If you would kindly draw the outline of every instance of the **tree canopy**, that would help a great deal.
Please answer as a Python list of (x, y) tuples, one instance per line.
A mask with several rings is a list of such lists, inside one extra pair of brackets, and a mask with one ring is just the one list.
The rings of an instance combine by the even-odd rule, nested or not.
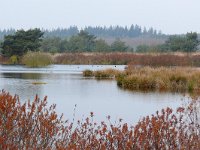
[(138, 46), (136, 51), (139, 52), (178, 52), (176, 51), (185, 52), (194, 52), (198, 50), (198, 45), (199, 47), (200, 42), (198, 38), (198, 34), (195, 32), (191, 32), (184, 35), (172, 35), (166, 40), (164, 44), (152, 46), (144, 45), (140, 45)]
[(199, 44), (198, 36), (196, 32), (189, 32), (191, 33), (187, 33), (186, 36), (180, 36), (174, 35), (169, 37), (169, 38), (166, 42), (166, 44), (169, 50), (174, 51), (180, 51), (189, 52), (193, 52), (197, 50), (197, 47)]
[(96, 38), (94, 35), (92, 35), (85, 31), (81, 30), (78, 34), (79, 35), (73, 36), (74, 37), (70, 38), (69, 43), (70, 43), (69, 48), (71, 48), (72, 51), (90, 51), (94, 50)]
[(118, 37), (110, 46), (105, 40), (101, 39), (97, 39), (96, 36), (92, 35), (87, 32), (82, 30), (82, 31), (79, 32), (79, 34), (75, 35), (68, 39), (62, 39), (58, 37), (50, 38), (44, 38), (44, 39), (41, 44), (40, 50), (46, 52), (53, 52), (51, 53), (58, 52), (105, 52), (118, 51), (123, 52), (132, 51), (132, 49), (128, 46), (127, 46), (125, 42), (121, 41)]
[(8, 35), (4, 36), (4, 40), (1, 45), (2, 49), (2, 54), (7, 55), (5, 56), (10, 56), (15, 55), (20, 56), (27, 52), (28, 51), (37, 51), (40, 46), (41, 40), (42, 42), (42, 37), (44, 33), (39, 29), (35, 28), (37, 29), (31, 29), (26, 31), (22, 30), (18, 30), (15, 34), (12, 35)]
[(125, 42), (121, 41), (120, 39), (116, 39), (111, 45), (111, 50), (113, 51), (117, 51), (126, 52), (129, 48), (130, 47), (126, 46)]

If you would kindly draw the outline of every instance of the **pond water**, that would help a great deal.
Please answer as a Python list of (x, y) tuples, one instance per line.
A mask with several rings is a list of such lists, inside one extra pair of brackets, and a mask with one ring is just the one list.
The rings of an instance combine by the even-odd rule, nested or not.
[[(97, 121), (101, 121), (106, 119), (106, 116), (110, 115), (113, 122), (121, 118), (126, 122), (131, 124), (135, 123), (144, 116), (152, 114), (163, 108), (169, 107), (176, 108), (182, 104), (183, 99), (189, 99), (178, 93), (163, 93), (151, 92), (147, 93), (127, 91), (119, 88), (114, 80), (96, 80), (92, 78), (86, 78), (82, 76), (82, 71), (86, 69), (97, 70), (112, 68), (122, 70), (126, 67), (125, 66), (95, 65), (55, 65), (45, 68), (27, 68), (23, 66), (14, 66), (0, 65), (0, 88), (10, 92), (12, 94), (16, 94), (20, 96), (21, 101), (33, 100), (35, 95), (38, 94), (40, 98), (48, 95), (48, 104), (57, 104), (57, 113), (63, 113), (66, 119), (72, 120), (75, 106), (77, 105), (75, 112), (75, 119), (81, 119), (89, 116), (90, 112), (94, 112), (96, 122)], [(40, 84), (36, 85), (32, 82), (43, 82), (47, 84)]]

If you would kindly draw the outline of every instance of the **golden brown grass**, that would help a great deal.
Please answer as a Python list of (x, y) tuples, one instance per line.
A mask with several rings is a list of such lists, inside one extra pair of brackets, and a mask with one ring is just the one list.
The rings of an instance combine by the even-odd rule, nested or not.
[(32, 82), (33, 85), (37, 85), (46, 84), (48, 83), (44, 82), (36, 81), (37, 82)]
[(130, 68), (130, 67), (120, 75), (117, 77), (118, 85), (126, 89), (137, 90), (158, 90), (163, 91), (161, 90), (174, 91), (189, 91), (191, 92), (196, 90), (200, 90), (200, 70), (196, 68), (177, 67), (169, 68), (165, 67), (155, 68), (148, 67), (134, 68)]
[(99, 71), (93, 71), (87, 70), (82, 73), (85, 77), (89, 77), (93, 76), (97, 79), (116, 79), (118, 86), (119, 86), (125, 89), (134, 90), (161, 91), (185, 92), (196, 92), (200, 91), (200, 71), (198, 68), (184, 67), (161, 67), (157, 68), (147, 67), (130, 67), (130, 66), (124, 71), (120, 71), (112, 69), (103, 70)]
[(83, 76), (88, 77), (95, 77), (97, 79), (113, 79), (121, 73), (120, 71), (113, 69), (105, 69), (107, 70), (103, 70), (95, 71), (87, 70), (83, 71)]

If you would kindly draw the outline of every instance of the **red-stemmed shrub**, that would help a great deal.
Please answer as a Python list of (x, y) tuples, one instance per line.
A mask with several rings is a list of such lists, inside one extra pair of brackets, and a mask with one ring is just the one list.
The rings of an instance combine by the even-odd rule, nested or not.
[(35, 101), (21, 104), (17, 96), (12, 96), (4, 91), (0, 93), (0, 149), (57, 149), (61, 150), (70, 149), (90, 149), (94, 150), (105, 149), (125, 149), (129, 150), (134, 149), (193, 149), (195, 150), (200, 149), (200, 114), (199, 110), (200, 104), (199, 100), (194, 100), (187, 106), (178, 108), (176, 112), (169, 108), (164, 109), (160, 112), (158, 112), (154, 115), (145, 117), (134, 126), (131, 126), (125, 123), (123, 125), (121, 118), (117, 124), (112, 124), (110, 120), (110, 116), (108, 116), (108, 121), (98, 124), (94, 122), (94, 114), (91, 112), (90, 116), (83, 121), (77, 121), (76, 125), (72, 122), (63, 121), (62, 115), (60, 118), (55, 111), (55, 105), (48, 107), (47, 104), (47, 99), (41, 100), (36, 96)]

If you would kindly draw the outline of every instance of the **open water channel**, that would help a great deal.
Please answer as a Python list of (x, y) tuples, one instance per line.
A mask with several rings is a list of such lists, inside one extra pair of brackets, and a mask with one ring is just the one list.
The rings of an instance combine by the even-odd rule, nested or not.
[[(54, 65), (44, 68), (28, 68), (21, 66), (0, 65), (0, 89), (7, 91), (14, 95), (15, 94), (19, 95), (21, 101), (33, 100), (36, 94), (41, 98), (48, 95), (48, 104), (57, 104), (57, 113), (63, 113), (66, 119), (72, 120), (74, 116), (74, 107), (77, 105), (75, 112), (75, 119), (81, 119), (89, 116), (90, 112), (94, 112), (96, 122), (106, 120), (106, 116), (110, 115), (113, 122), (118, 120), (120, 117), (125, 122), (132, 124), (136, 123), (140, 119), (144, 116), (153, 114), (158, 110), (168, 107), (176, 108), (182, 105), (184, 99), (189, 99), (178, 93), (166, 93), (150, 92), (146, 93), (142, 92), (136, 92), (124, 90), (119, 88), (114, 80), (96, 80), (93, 78), (86, 78), (82, 76), (82, 71), (86, 69), (99, 70), (110, 68), (122, 70), (126, 67), (122, 65), (117, 66), (107, 65)], [(32, 84), (35, 82), (42, 82), (47, 84)]]

